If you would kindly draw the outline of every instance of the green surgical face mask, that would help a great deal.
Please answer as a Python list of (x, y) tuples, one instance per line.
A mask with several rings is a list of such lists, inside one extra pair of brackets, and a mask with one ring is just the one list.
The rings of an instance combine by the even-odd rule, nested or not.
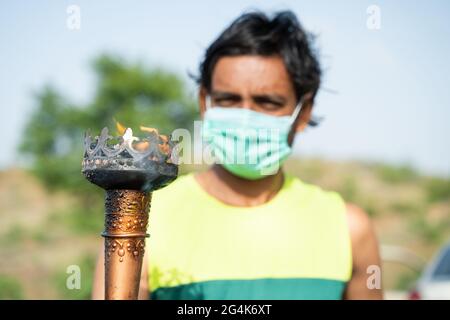
[(288, 136), (301, 108), (301, 102), (297, 106), (291, 116), (274, 116), (238, 107), (210, 107), (210, 97), (206, 98), (206, 110), (203, 121), (202, 134), (203, 140), (209, 147), (216, 162), (220, 164), (234, 175), (247, 179), (254, 180), (277, 173), (281, 165), (292, 152), (291, 148), (288, 143)]

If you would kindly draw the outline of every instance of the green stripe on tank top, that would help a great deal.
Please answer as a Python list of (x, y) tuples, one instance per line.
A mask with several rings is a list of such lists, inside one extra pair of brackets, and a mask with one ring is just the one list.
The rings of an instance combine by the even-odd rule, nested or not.
[(156, 300), (242, 300), (246, 299), (259, 300), (263, 300), (267, 299), (274, 300), (335, 300), (342, 299), (345, 286), (345, 282), (337, 280), (325, 279), (299, 278), (287, 278), (285, 279), (261, 279), (239, 280), (217, 280), (197, 282), (170, 287), (161, 287), (151, 293), (150, 298)]

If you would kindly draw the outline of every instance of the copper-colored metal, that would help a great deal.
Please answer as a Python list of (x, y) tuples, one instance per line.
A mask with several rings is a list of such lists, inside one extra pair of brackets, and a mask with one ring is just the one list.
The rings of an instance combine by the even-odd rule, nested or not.
[(114, 138), (110, 134), (106, 126), (99, 136), (93, 137), (87, 133), (84, 142), (85, 148), (82, 163), (82, 172), (88, 181), (106, 190), (105, 208), (105, 230), (102, 235), (105, 239), (105, 299), (137, 299), (139, 291), (139, 285), (145, 246), (145, 241), (151, 197), (151, 192), (163, 188), (176, 179), (178, 174), (177, 155), (173, 141), (168, 137), (161, 135), (155, 130), (149, 130), (144, 138), (140, 139), (133, 136), (131, 128), (127, 128), (122, 136)]
[(128, 300), (137, 299), (139, 291), (139, 285), (143, 259), (145, 248), (145, 238), (149, 236), (146, 232), (147, 228), (151, 197), (151, 193), (135, 190), (107, 190), (105, 201), (105, 230), (102, 234), (105, 239), (105, 299), (109, 300), (113, 299)]

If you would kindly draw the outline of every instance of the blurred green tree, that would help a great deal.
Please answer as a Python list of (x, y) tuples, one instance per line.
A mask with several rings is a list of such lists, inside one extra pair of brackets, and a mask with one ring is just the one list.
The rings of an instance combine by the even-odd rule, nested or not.
[(88, 129), (99, 133), (102, 127), (107, 126), (111, 129), (115, 128), (115, 119), (127, 126), (137, 130), (140, 125), (158, 128), (162, 133), (169, 133), (176, 128), (190, 128), (197, 114), (195, 100), (188, 96), (185, 84), (178, 75), (159, 68), (150, 68), (140, 63), (129, 63), (116, 56), (110, 55), (101, 55), (93, 61), (92, 66), (97, 78), (96, 87), (92, 101), (84, 105), (73, 105), (53, 88), (47, 85), (36, 94), (36, 109), (31, 115), (24, 131), (19, 151), (28, 158), (33, 172), (51, 189), (70, 189), (79, 193), (83, 193), (87, 201), (93, 188), (80, 174), (84, 132)]

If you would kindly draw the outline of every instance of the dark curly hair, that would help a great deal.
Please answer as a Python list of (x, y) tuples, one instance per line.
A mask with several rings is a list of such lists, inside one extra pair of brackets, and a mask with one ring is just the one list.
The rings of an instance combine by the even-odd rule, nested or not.
[(211, 79), (214, 68), (219, 59), (226, 56), (251, 55), (271, 56), (276, 55), (281, 56), (293, 83), (298, 101), (307, 93), (311, 92), (313, 101), (320, 85), (321, 71), (317, 57), (312, 47), (313, 37), (304, 30), (292, 11), (283, 11), (275, 14), (272, 19), (262, 12), (252, 12), (241, 15), (227, 28), (219, 36), (207, 49), (203, 61), (200, 65), (200, 76), (196, 79), (199, 85), (203, 86), (209, 93), (211, 89)]

